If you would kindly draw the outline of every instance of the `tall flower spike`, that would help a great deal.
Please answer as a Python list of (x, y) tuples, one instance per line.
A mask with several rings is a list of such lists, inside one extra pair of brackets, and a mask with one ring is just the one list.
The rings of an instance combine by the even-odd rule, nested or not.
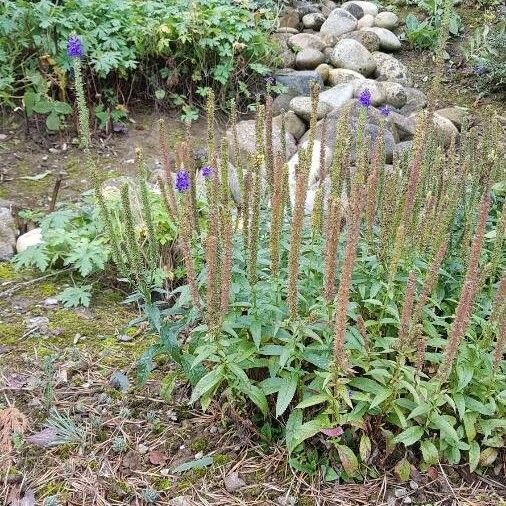
[(499, 284), (496, 294), (490, 319), (494, 323), (498, 325), (498, 334), (493, 356), (493, 366), (494, 370), (497, 370), (499, 366), (506, 347), (506, 275), (504, 275)]
[(244, 191), (243, 214), (243, 224), (242, 228), (243, 234), (243, 242), (244, 258), (248, 259), (249, 251), (249, 239), (251, 208), (251, 199), (252, 187), (252, 176), (250, 172), (246, 172), (244, 179)]
[(84, 46), (81, 40), (78, 36), (72, 35), (74, 36), (70, 36), (67, 42), (67, 54), (70, 58), (74, 58), (81, 59), (84, 55)]
[(189, 190), (190, 188), (190, 176), (188, 171), (184, 170), (181, 170), (176, 173), (176, 180), (175, 187), (178, 192), (183, 193)]
[(438, 379), (443, 383), (448, 379), (454, 361), (457, 355), (460, 343), (466, 332), (470, 319), (479, 280), (479, 261), (484, 239), (488, 214), (490, 207), (490, 195), (485, 191), (480, 205), (479, 220), (476, 230), (471, 250), (467, 269), (462, 290), (448, 338), (447, 344), (442, 361), (437, 372)]
[(216, 236), (211, 235), (206, 237), (205, 248), (207, 272), (206, 300), (207, 306), (207, 324), (212, 333), (214, 332), (219, 324), (219, 308), (220, 300), (219, 277), (219, 264), (218, 241)]
[(292, 222), (290, 246), (288, 264), (287, 300), (289, 315), (293, 320), (297, 317), (298, 309), (298, 282), (300, 254), (302, 239), (303, 227), (305, 204), (307, 195), (309, 168), (310, 160), (308, 151), (301, 150), (299, 157), (299, 164), (296, 177), (296, 185), (294, 206), (292, 216)]
[(324, 263), (324, 297), (329, 304), (332, 302), (335, 294), (335, 283), (338, 259), (338, 252), (339, 236), (341, 225), (341, 204), (339, 199), (331, 195), (330, 200), (326, 223)]
[(215, 98), (214, 91), (209, 90), (207, 97), (207, 104), (206, 108), (207, 120), (207, 140), (208, 156), (208, 160), (211, 166), (216, 167), (217, 165), (216, 141), (215, 138)]
[(172, 182), (172, 175), (171, 166), (168, 153), (166, 124), (163, 119), (159, 119), (159, 144), (162, 166), (165, 178), (168, 184), (164, 186), (166, 190), (166, 195), (167, 211), (169, 211), (169, 215), (174, 216), (177, 212), (177, 203)]
[(271, 204), (272, 216), (270, 232), (270, 250), (271, 272), (276, 279), (279, 275), (279, 266), (280, 244), (281, 235), (283, 220), (283, 180), (284, 176), (283, 171), (283, 159), (280, 154), (276, 157), (273, 175), (273, 188), (271, 200)]
[(334, 337), (334, 362), (338, 373), (346, 376), (348, 369), (348, 361), (345, 348), (345, 339), (347, 324), (347, 318), (346, 314), (349, 301), (349, 294), (351, 286), (352, 275), (357, 255), (357, 248), (360, 235), (360, 226), (363, 203), (365, 192), (363, 187), (358, 187), (353, 195), (353, 199), (351, 203), (351, 212), (348, 217), (348, 226), (342, 271), (340, 277), (340, 282), (338, 292), (336, 299), (335, 320)]
[(408, 277), (404, 297), (404, 301), (401, 314), (398, 336), (398, 350), (402, 353), (404, 352), (409, 339), (410, 331), (412, 323), (413, 308), (416, 285), (416, 275), (414, 271), (411, 271)]
[[(272, 106), (273, 100), (269, 91), (267, 96), (265, 110), (265, 151), (267, 180), (272, 191), (273, 183), (274, 160), (273, 137), (273, 111)], [(270, 91), (270, 87), (267, 88)]]
[(223, 235), (223, 260), (221, 276), (221, 291), (220, 314), (220, 322), (222, 322), (228, 311), (229, 307), (231, 286), (233, 257), (233, 230), (232, 219), (230, 209), (226, 208), (223, 212), (223, 221), (222, 225)]
[(248, 271), (248, 277), (251, 285), (255, 285), (258, 278), (257, 267), (260, 220), (261, 182), (262, 177), (261, 173), (263, 162), (263, 158), (261, 155), (257, 155), (254, 164), (254, 170), (252, 174), (252, 189), (251, 202), (252, 208), (251, 212), (249, 238)]

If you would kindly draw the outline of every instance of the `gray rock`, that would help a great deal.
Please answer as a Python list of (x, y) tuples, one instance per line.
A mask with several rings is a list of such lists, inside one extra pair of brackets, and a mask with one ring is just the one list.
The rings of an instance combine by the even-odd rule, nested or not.
[(115, 371), (111, 376), (109, 382), (112, 387), (117, 390), (124, 392), (128, 391), (130, 385), (127, 377), (123, 372)]
[(302, 18), (302, 22), (305, 28), (316, 30), (319, 30), (325, 21), (325, 16), (320, 13), (309, 13)]
[(34, 317), (30, 318), (26, 321), (26, 325), (28, 330), (32, 330), (36, 329), (40, 331), (43, 330), (47, 330), (48, 324), (49, 326), (49, 318), (41, 316), (37, 316), (39, 317)]
[(274, 98), (272, 106), (273, 116), (276, 116), (280, 114), (284, 111), (289, 111), (289, 104), (292, 99), (299, 94), (292, 90), (288, 92), (280, 95)]
[(457, 128), (461, 132), (463, 124), (469, 117), (469, 111), (467, 108), (455, 106), (456, 107), (449, 107), (435, 111), (435, 115), (436, 114), (451, 121)]
[(380, 13), (375, 17), (374, 22), (374, 26), (375, 26), (391, 30), (397, 27), (399, 23), (398, 16), (392, 12), (385, 11)]
[(329, 85), (334, 86), (349, 83), (356, 80), (361, 80), (365, 79), (363, 75), (355, 71), (347, 69), (331, 69), (329, 72), (328, 81)]
[(322, 63), (315, 68), (315, 71), (319, 74), (325, 84), (328, 81), (329, 75), (330, 70), (332, 70), (332, 67), (326, 63)]
[(416, 128), (416, 120), (412, 117), (407, 117), (397, 113), (395, 111), (391, 111), (387, 120), (395, 126), (394, 137), (396, 137), (398, 141), (403, 141), (412, 139), (414, 136)]
[(380, 82), (370, 79), (364, 79), (362, 80), (357, 80), (353, 82), (353, 96), (357, 98), (366, 90), (370, 91), (371, 97), (371, 104), (376, 107), (385, 103), (386, 99), (386, 95)]
[(361, 7), (365, 15), (370, 14), (368, 15), (372, 15), (374, 18), (378, 13), (378, 7), (375, 3), (367, 1), (356, 0), (352, 1), (348, 1), (342, 4), (342, 8), (346, 8), (348, 6), (352, 3), (356, 4)]
[(282, 33), (276, 33), (272, 35), (272, 39), (274, 39), (278, 47), (277, 55), (281, 60), (281, 66), (284, 68), (294, 68), (296, 55), (288, 45), (288, 40), (291, 36), (290, 34)]
[(293, 2), (293, 7), (299, 12), (301, 16), (303, 16), (309, 13), (315, 13), (320, 12), (317, 6), (307, 0), (297, 0)]
[(276, 33), (287, 34), (293, 35), (299, 33), (299, 30), (289, 27), (281, 27), (276, 30)]
[(318, 73), (314, 71), (295, 71), (291, 72), (279, 71), (275, 73), (276, 81), (301, 96), (308, 96), (310, 93), (310, 87), (311, 81), (314, 81), (322, 87), (323, 87), (323, 81)]
[(345, 103), (352, 98), (353, 94), (353, 86), (350, 84), (341, 84), (321, 92), (319, 98), (320, 102), (328, 104), (332, 109), (338, 109)]
[[(285, 113), (285, 125), (286, 131), (292, 135), (297, 141), (301, 138), (307, 130), (306, 125), (292, 110), (288, 110)], [(282, 119), (282, 115), (279, 115), (273, 118), (273, 124), (277, 124), (281, 128)]]
[(20, 253), (24, 251), (28, 248), (32, 246), (36, 246), (42, 242), (42, 232), (40, 228), (35, 228), (18, 237), (16, 244), (16, 252)]
[(369, 28), (364, 28), (364, 31), (372, 32), (376, 34), (379, 38), (380, 43), (380, 47), (382, 50), (393, 51), (399, 50), (402, 46), (401, 42), (395, 34), (389, 30), (384, 28), (376, 27), (371, 27)]
[(404, 90), (406, 94), (407, 98), (406, 104), (401, 108), (399, 112), (403, 115), (408, 116), (414, 112), (421, 110), (427, 106), (427, 99), (424, 93), (420, 90), (416, 88), (406, 87), (405, 86)]
[(10, 207), (0, 207), (0, 261), (9, 260), (15, 253), (17, 229), (15, 220), (11, 213)]
[(407, 94), (404, 87), (400, 83), (386, 81), (382, 81), (381, 84), (386, 96), (386, 103), (398, 109), (402, 108), (406, 104), (407, 100)]
[(340, 8), (335, 8), (330, 14), (321, 27), (320, 32), (322, 36), (327, 36), (336, 38), (343, 34), (355, 30), (357, 23), (357, 19), (347, 11)]
[(409, 75), (408, 70), (401, 62), (391, 55), (381, 52), (372, 52), (372, 58), (376, 65), (375, 72), (375, 76), (378, 80), (385, 81), (393, 81), (409, 87), (412, 83), (411, 77)]
[(361, 30), (361, 29), (374, 26), (374, 16), (370, 15), (371, 14), (367, 14), (362, 17), (362, 18), (358, 20), (357, 27), (357, 29)]
[(459, 132), (456, 126), (448, 119), (435, 113), (433, 118), (433, 122), (435, 127), (436, 134), (445, 146), (449, 146), (453, 139), (459, 137)]
[(226, 475), (224, 479), (224, 485), (226, 490), (230, 493), (232, 493), (246, 486), (246, 482), (240, 477), (238, 472), (234, 471)]
[[(302, 96), (300, 97), (295, 97), (290, 103), (290, 109), (295, 112), (296, 115), (307, 121), (309, 121), (312, 109), (311, 104), (311, 97)], [(320, 95), (320, 100), (318, 104), (317, 111), (317, 119), (320, 119), (327, 115), (333, 108), (322, 100)]]
[(299, 12), (295, 9), (291, 7), (285, 7), (278, 21), (280, 27), (287, 27), (297, 29), (300, 23), (300, 19)]
[(413, 143), (411, 140), (406, 140), (408, 141), (403, 141), (396, 144), (395, 147), (394, 152), (395, 156), (404, 156), (406, 152), (411, 152)]
[(325, 58), (324, 54), (320, 51), (312, 48), (308, 48), (301, 51), (296, 54), (296, 65), (297, 69), (302, 70), (311, 70), (315, 69), (319, 65), (324, 62)]
[(343, 68), (356, 71), (366, 76), (373, 74), (376, 68), (375, 60), (370, 52), (360, 43), (352, 39), (344, 39), (337, 43), (332, 54), (331, 61), (334, 66), (339, 68)]
[(177, 496), (172, 499), (168, 502), (168, 506), (197, 506), (189, 496)]
[(364, 11), (362, 7), (361, 7), (356, 3), (352, 2), (345, 6), (343, 8), (351, 14), (358, 20), (360, 20), (364, 15)]
[(367, 50), (371, 52), (378, 51), (380, 47), (380, 39), (378, 35), (372, 32), (363, 30), (364, 31), (355, 31), (345, 34), (340, 37), (340, 40), (345, 39), (352, 39), (357, 41), (363, 45)]
[(321, 38), (313, 34), (305, 33), (301, 33), (294, 35), (288, 39), (288, 46), (295, 51), (299, 51), (310, 48), (322, 51), (325, 46)]

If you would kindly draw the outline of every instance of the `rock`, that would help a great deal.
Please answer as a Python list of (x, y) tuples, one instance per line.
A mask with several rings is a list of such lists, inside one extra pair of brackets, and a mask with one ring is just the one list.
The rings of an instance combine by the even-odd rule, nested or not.
[(128, 391), (129, 387), (129, 380), (125, 374), (118, 371), (115, 371), (111, 376), (109, 382), (112, 387), (117, 390), (124, 392)]
[(274, 98), (272, 106), (273, 116), (277, 116), (284, 111), (288, 111), (290, 102), (295, 96), (298, 96), (298, 94), (292, 90), (288, 92), (282, 94)]
[(12, 216), (10, 208), (6, 207), (0, 207), (0, 261), (9, 260), (15, 253), (17, 229), (16, 223), (14, 217)]
[(345, 34), (340, 37), (340, 40), (347, 39), (351, 39), (355, 40), (363, 45), (367, 50), (371, 52), (378, 51), (380, 47), (380, 39), (378, 35), (372, 32), (363, 30), (365, 31), (355, 31)]
[[(251, 120), (244, 120), (237, 123), (237, 136), (239, 152), (245, 162), (248, 154), (255, 154), (256, 150), (256, 132), (255, 119)], [(274, 152), (281, 151), (281, 126), (278, 124), (273, 124), (273, 142)], [(287, 158), (291, 157), (297, 150), (295, 139), (291, 134), (287, 133), (286, 136)], [(230, 129), (226, 133), (227, 138), (232, 153), (233, 139), (233, 135)]]
[(168, 502), (168, 506), (196, 506), (196, 505), (189, 496), (176, 496)]
[(57, 299), (53, 297), (48, 297), (50, 298), (46, 298), (43, 302), (43, 305), (46, 307), (52, 307), (57, 306), (59, 302), (58, 299)]
[(433, 122), (435, 127), (436, 134), (440, 140), (444, 143), (445, 146), (449, 146), (453, 138), (459, 137), (459, 132), (456, 126), (448, 119), (435, 113), (433, 118)]
[[(311, 113), (311, 97), (301, 96), (299, 97), (295, 97), (290, 103), (290, 109), (293, 111), (300, 117), (307, 121), (309, 121)], [(318, 104), (317, 111), (317, 119), (320, 119), (327, 115), (332, 109), (330, 105), (322, 101), (321, 96)]]
[(385, 11), (378, 14), (374, 19), (374, 26), (391, 30), (397, 27), (399, 23), (398, 17), (394, 12)]
[(343, 68), (356, 71), (366, 76), (373, 74), (376, 68), (375, 60), (370, 52), (360, 43), (352, 39), (345, 39), (339, 41), (334, 48), (331, 59), (332, 64), (336, 67)]
[(367, 1), (364, 1), (357, 0), (353, 1), (348, 1), (342, 4), (343, 9), (347, 7), (351, 4), (353, 3), (361, 7), (365, 15), (369, 14), (370, 15), (374, 17), (377, 16), (378, 12), (378, 7), (375, 3)]
[(310, 48), (318, 50), (322, 52), (325, 46), (321, 38), (315, 35), (307, 33), (300, 33), (290, 37), (288, 40), (288, 46), (296, 52), (301, 50)]
[(374, 16), (370, 15), (371, 14), (367, 14), (362, 17), (362, 18), (358, 20), (357, 27), (358, 30), (365, 28), (374, 26), (374, 20), (375, 20)]
[(294, 496), (287, 494), (283, 494), (276, 499), (276, 504), (279, 506), (296, 506), (297, 502), (297, 498)]
[(307, 0), (295, 0), (297, 1), (293, 2), (293, 7), (299, 12), (301, 16), (303, 16), (310, 13), (318, 13), (319, 11), (318, 7), (309, 1)]
[(296, 56), (295, 54), (288, 45), (288, 40), (291, 36), (290, 34), (282, 33), (274, 33), (271, 38), (275, 40), (278, 46), (277, 54), (281, 61), (281, 66), (285, 68), (293, 68), (295, 65), (295, 60)]
[(406, 94), (407, 98), (406, 104), (401, 108), (399, 112), (404, 115), (408, 116), (414, 112), (421, 110), (427, 106), (427, 99), (425, 95), (421, 90), (414, 88), (409, 87), (405, 87), (404, 90)]
[(408, 140), (413, 138), (415, 133), (416, 127), (416, 120), (412, 117), (407, 117), (397, 113), (391, 110), (388, 121), (393, 124), (395, 128), (395, 132), (394, 137), (396, 136), (399, 141), (403, 141)]
[(334, 86), (349, 83), (356, 80), (361, 80), (365, 79), (363, 75), (355, 71), (347, 69), (331, 69), (329, 72), (328, 81), (329, 85)]
[(319, 74), (325, 84), (327, 82), (329, 77), (329, 73), (332, 68), (331, 66), (325, 63), (322, 63), (315, 68), (315, 71)]
[(351, 2), (353, 3), (350, 3), (344, 7), (343, 8), (351, 14), (358, 20), (360, 20), (364, 15), (364, 11), (362, 7), (361, 8), (358, 4)]
[(286, 7), (279, 18), (279, 28), (287, 27), (297, 29), (299, 26), (300, 21), (299, 12), (295, 9), (290, 7)]
[(16, 249), (17, 253), (21, 253), (31, 246), (36, 246), (42, 242), (42, 233), (40, 228), (35, 228), (26, 233), (19, 236), (16, 242)]
[(456, 107), (450, 107), (438, 110), (434, 113), (451, 121), (457, 128), (461, 132), (463, 124), (469, 117), (469, 111), (467, 108), (455, 106)]
[(320, 32), (321, 36), (327, 36), (331, 40), (335, 38), (335, 41), (341, 35), (355, 30), (357, 25), (357, 19), (347, 11), (340, 8), (335, 8), (330, 14), (321, 27)]
[[(307, 129), (305, 124), (292, 110), (288, 110), (285, 113), (285, 125), (286, 131), (292, 135), (297, 141), (303, 136)], [(280, 115), (273, 118), (273, 124), (278, 124), (281, 128), (282, 115)]]
[(326, 47), (323, 51), (325, 58), (325, 62), (329, 64), (331, 61), (332, 54), (334, 49), (333, 47)]
[(353, 86), (349, 83), (335, 86), (320, 93), (320, 97), (319, 98), (320, 102), (328, 104), (332, 109), (338, 109), (345, 103), (352, 98), (353, 94)]
[(407, 68), (398, 60), (394, 57), (388, 54), (379, 51), (372, 53), (372, 58), (376, 65), (375, 72), (375, 76), (378, 80), (385, 81), (391, 81), (399, 83), (405, 86), (411, 86), (412, 82), (411, 78), (409, 76)]
[(276, 33), (287, 34), (292, 34), (290, 35), (298, 34), (299, 32), (297, 29), (289, 27), (281, 27), (283, 28), (278, 28), (276, 31)]
[(275, 72), (276, 81), (301, 96), (309, 96), (310, 92), (310, 84), (313, 80), (323, 88), (323, 81), (318, 73), (314, 71), (294, 71), (290, 72), (282, 71)]
[(36, 317), (29, 318), (26, 322), (26, 325), (28, 330), (32, 330), (37, 329), (39, 332), (46, 333), (49, 323), (49, 318), (40, 316)]
[(380, 44), (380, 48), (384, 50), (391, 51), (395, 51), (401, 49), (402, 45), (401, 42), (395, 34), (391, 31), (384, 28), (376, 27), (372, 27), (368, 28), (365, 28), (362, 30), (375, 33), (379, 38)]
[(407, 95), (405, 89), (401, 84), (394, 82), (385, 81), (381, 81), (381, 85), (385, 93), (386, 99), (386, 103), (398, 109), (399, 109), (405, 105), (407, 101)]
[(360, 96), (363, 91), (368, 90), (371, 94), (371, 101), (372, 105), (376, 107), (385, 103), (386, 99), (386, 95), (380, 82), (374, 80), (368, 79), (361, 80), (357, 80), (353, 82), (353, 96), (357, 98)]
[(246, 482), (239, 476), (238, 472), (230, 472), (224, 479), (224, 485), (226, 490), (230, 493), (232, 493), (246, 486)]
[(320, 51), (312, 48), (308, 48), (301, 51), (296, 54), (296, 65), (297, 69), (302, 70), (313, 70), (319, 65), (324, 62), (325, 58), (324, 54)]
[(316, 30), (319, 30), (325, 21), (325, 16), (320, 13), (309, 13), (302, 18), (302, 22), (305, 28)]
[[(387, 163), (392, 162), (393, 158), (393, 154), (395, 147), (395, 141), (393, 135), (388, 129), (383, 132), (384, 137), (385, 147), (385, 159)], [(370, 124), (366, 124), (364, 131), (364, 135), (371, 151), (376, 141), (377, 137), (381, 134), (381, 130), (378, 126)], [(354, 137), (352, 143), (350, 161), (353, 162), (356, 160), (356, 141), (355, 143), (356, 137)]]

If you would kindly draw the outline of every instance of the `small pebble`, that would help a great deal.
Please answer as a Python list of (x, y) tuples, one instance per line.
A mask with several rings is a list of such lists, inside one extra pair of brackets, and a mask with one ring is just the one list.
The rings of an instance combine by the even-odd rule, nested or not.
[(129, 381), (126, 375), (118, 371), (116, 371), (111, 375), (110, 379), (110, 383), (112, 387), (123, 392), (127, 391), (129, 387)]
[(138, 450), (140, 454), (145, 454), (149, 450), (148, 446), (147, 446), (143, 444), (139, 444), (138, 446)]
[(419, 486), (418, 483), (412, 480), (409, 483), (409, 484), (411, 488), (411, 489), (416, 490), (420, 487)]
[(195, 460), (197, 460), (203, 458), (203, 454), (204, 455), (202, 451), (194, 455)]
[(54, 306), (58, 305), (58, 299), (49, 297), (51, 298), (46, 298), (43, 303), (43, 305), (47, 307)]

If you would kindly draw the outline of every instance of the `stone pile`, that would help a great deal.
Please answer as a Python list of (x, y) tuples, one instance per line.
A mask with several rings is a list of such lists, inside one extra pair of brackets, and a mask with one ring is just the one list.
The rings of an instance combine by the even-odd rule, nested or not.
[[(336, 122), (344, 109), (351, 107), (351, 123), (355, 123), (358, 112), (358, 98), (364, 90), (370, 91), (372, 104), (368, 113), (366, 134), (373, 141), (379, 131), (379, 108), (386, 105), (389, 110), (385, 138), (387, 163), (391, 163), (395, 153), (409, 149), (414, 135), (417, 116), (428, 104), (423, 92), (416, 88), (408, 70), (392, 53), (401, 49), (402, 43), (396, 33), (400, 21), (395, 13), (383, 10), (375, 3), (360, 0), (344, 2), (339, 7), (333, 0), (325, 0), (319, 4), (300, 0), (293, 2), (292, 7), (286, 7), (279, 19), (279, 30), (273, 35), (279, 46), (279, 54), (283, 67), (274, 73), (277, 84), (283, 85), (286, 91), (274, 99), (274, 138), (278, 139), (282, 113), (286, 112), (287, 145), (290, 173), (294, 175), (298, 157), (297, 150), (307, 144), (307, 131), (311, 108), (309, 94), (311, 81), (315, 81), (322, 89), (318, 111), (319, 125), (310, 179), (308, 211), (312, 208), (311, 197), (317, 182), (320, 142), (324, 142), (327, 160), (331, 160), (334, 150)], [(459, 134), (463, 113), (457, 114), (454, 107), (435, 112), (434, 122), (435, 128), (446, 146)], [(242, 121), (237, 124), (238, 140), (241, 152), (253, 153), (255, 149), (253, 121)], [(325, 118), (326, 134), (321, 138), (321, 124)]]

